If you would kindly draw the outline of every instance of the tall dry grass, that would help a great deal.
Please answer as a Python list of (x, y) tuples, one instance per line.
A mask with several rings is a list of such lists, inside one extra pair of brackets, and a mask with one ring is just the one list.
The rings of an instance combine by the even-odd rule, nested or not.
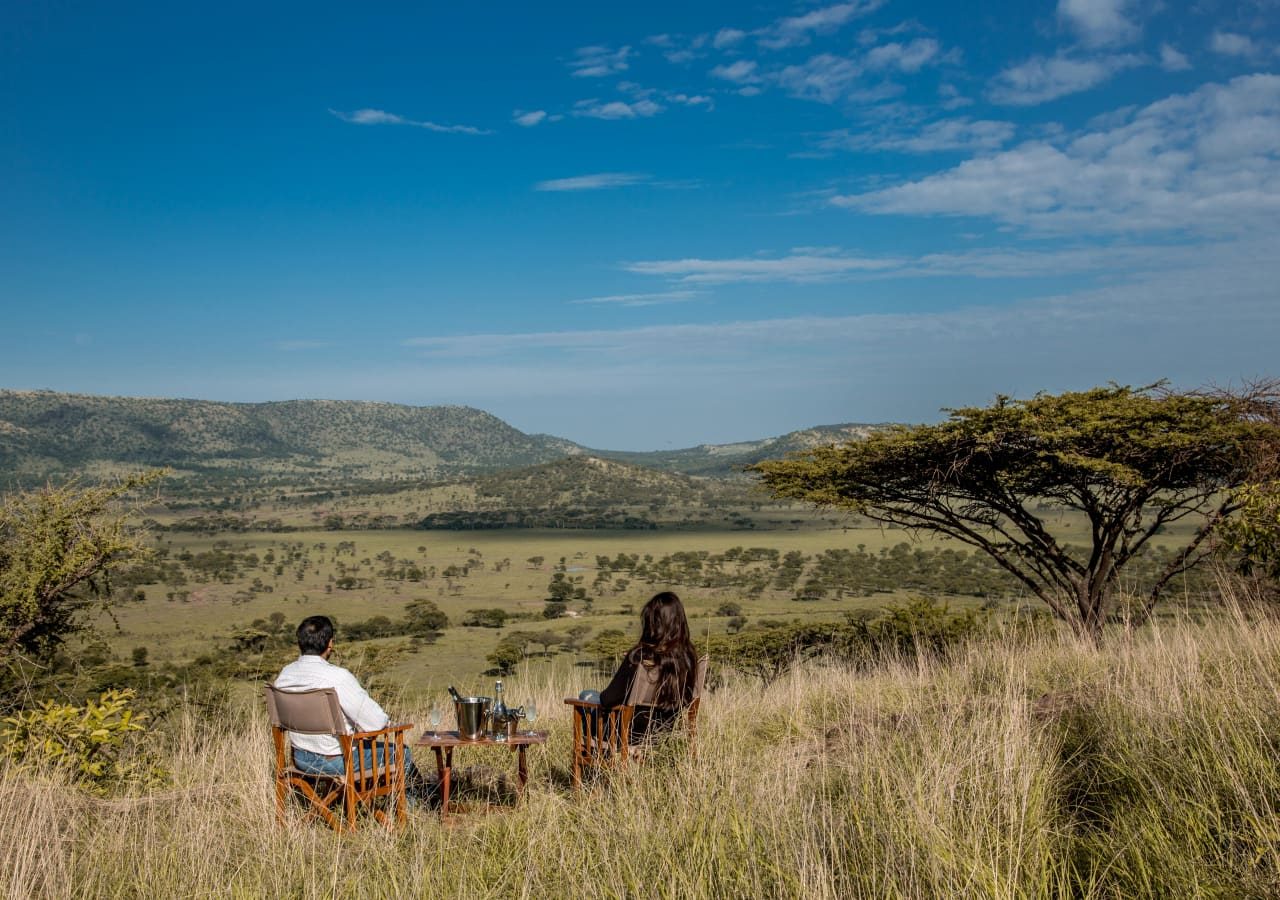
[[(531, 788), (520, 807), (468, 815), (445, 827), (433, 812), (415, 811), (407, 829), (392, 834), (372, 825), (341, 837), (318, 825), (276, 826), (269, 774), (269, 740), (262, 710), (249, 702), (208, 722), (194, 703), (168, 726), (174, 784), (162, 792), (102, 800), (24, 771), (0, 773), (0, 883), (11, 896), (90, 897), (877, 897), (1264, 897), (1280, 895), (1280, 696), (1280, 624), (1237, 616), (1202, 625), (1167, 624), (1096, 647), (1056, 637), (976, 643), (947, 661), (890, 661), (869, 672), (814, 663), (769, 686), (730, 676), (704, 702), (698, 755), (676, 754), (575, 795), (567, 788), (568, 728), (560, 699), (580, 687), (571, 671), (520, 688), (520, 698), (535, 694), (552, 737), (544, 752), (534, 751)], [(484, 762), (474, 748), (459, 755), (458, 763)]]

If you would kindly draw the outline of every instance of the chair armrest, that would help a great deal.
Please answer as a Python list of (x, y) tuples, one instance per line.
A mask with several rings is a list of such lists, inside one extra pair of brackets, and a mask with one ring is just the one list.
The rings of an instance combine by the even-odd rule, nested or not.
[(365, 740), (369, 740), (386, 735), (389, 735), (406, 732), (414, 727), (413, 723), (401, 723), (389, 725), (385, 728), (372, 731), (358, 732), (351, 735), (352, 741)]
[(596, 710), (601, 708), (599, 701), (587, 701), (575, 698), (565, 698), (564, 703), (573, 707), (588, 710)]

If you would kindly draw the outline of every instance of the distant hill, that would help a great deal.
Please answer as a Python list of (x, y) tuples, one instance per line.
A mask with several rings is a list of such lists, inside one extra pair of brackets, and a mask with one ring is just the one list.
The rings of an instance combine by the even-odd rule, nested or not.
[(583, 527), (588, 528), (651, 528), (661, 524), (677, 523), (691, 525), (740, 517), (736, 508), (766, 499), (747, 485), (714, 478), (694, 477), (593, 456), (579, 455), (535, 466), (489, 474), (466, 481), (471, 501), (427, 516), (420, 524), (429, 528)]
[(113, 466), (169, 466), (186, 471), (288, 476), (366, 478), (407, 476), (445, 478), (550, 461), (581, 451), (577, 444), (549, 436), (525, 434), (486, 412), (461, 406), (416, 407), (374, 402), (309, 400), (248, 404), (190, 400), (104, 397), (46, 392), (0, 391), (0, 473), (37, 475)]
[[(828, 442), (861, 438), (879, 426), (850, 424), (817, 427), (756, 441), (649, 452), (590, 450), (565, 439), (543, 434), (526, 434), (484, 411), (462, 406), (417, 407), (381, 402), (306, 400), (263, 403), (234, 403), (194, 400), (108, 397), (40, 391), (0, 391), (0, 489), (16, 479), (167, 465), (210, 486), (244, 479), (289, 482), (425, 480), (450, 480), (532, 466), (587, 454), (595, 459), (593, 474), (604, 459), (676, 474), (721, 478), (739, 473), (742, 466)], [(551, 491), (562, 470), (552, 467), (537, 476), (553, 479), (536, 491)], [(580, 493), (596, 481), (590, 478), (572, 489)], [(585, 473), (569, 468), (573, 479)]]
[(862, 439), (886, 425), (846, 423), (799, 430), (777, 437), (754, 441), (723, 444), (705, 444), (690, 448), (668, 451), (633, 452), (600, 450), (589, 450), (591, 454), (661, 470), (695, 475), (723, 477), (741, 472), (743, 467), (767, 459), (773, 459), (824, 444)]

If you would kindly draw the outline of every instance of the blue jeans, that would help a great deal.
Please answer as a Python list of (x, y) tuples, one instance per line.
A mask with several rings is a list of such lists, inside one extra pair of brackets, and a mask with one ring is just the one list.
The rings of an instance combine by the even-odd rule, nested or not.
[[(300, 769), (310, 774), (339, 776), (345, 773), (345, 760), (339, 755), (328, 757), (303, 749), (293, 749), (294, 764)], [(416, 776), (416, 772), (409, 747), (404, 747), (404, 754), (406, 781), (410, 781)], [(366, 771), (373, 767), (373, 747), (365, 744), (363, 752), (363, 763)], [(381, 767), (385, 763), (383, 746), (378, 744), (377, 764)]]

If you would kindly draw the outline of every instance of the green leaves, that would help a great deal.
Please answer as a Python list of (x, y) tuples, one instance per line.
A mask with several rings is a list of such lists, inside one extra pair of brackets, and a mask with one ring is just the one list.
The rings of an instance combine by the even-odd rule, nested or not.
[(97, 794), (105, 794), (126, 783), (157, 784), (165, 778), (164, 770), (138, 746), (137, 738), (146, 734), (146, 713), (135, 713), (131, 706), (136, 694), (131, 690), (109, 690), (79, 706), (45, 701), (35, 709), (23, 711), (2, 720), (6, 727), (0, 734), (0, 745), (8, 758), (21, 767), (50, 767), (65, 772), (73, 780)]
[(1219, 530), (1224, 548), (1238, 555), (1239, 568), (1246, 574), (1261, 572), (1274, 579), (1280, 579), (1280, 481), (1247, 484), (1236, 490), (1234, 497), (1240, 506), (1239, 515), (1223, 523)]

